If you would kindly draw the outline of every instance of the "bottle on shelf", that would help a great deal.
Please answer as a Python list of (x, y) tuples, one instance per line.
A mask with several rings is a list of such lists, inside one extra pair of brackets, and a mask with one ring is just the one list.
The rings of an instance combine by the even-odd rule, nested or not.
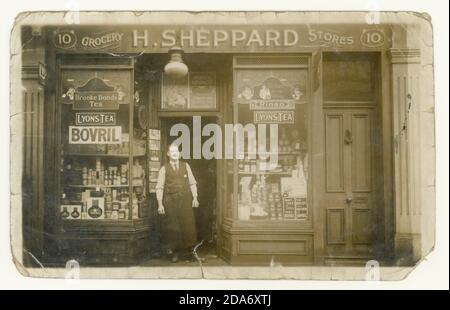
[(87, 207), (87, 203), (88, 202), (84, 201), (82, 206), (81, 209), (81, 219), (86, 219), (88, 218)]
[(61, 201), (61, 205), (70, 205), (70, 201), (71, 200), (67, 199), (67, 197), (65, 193), (62, 193)]
[(300, 138), (300, 133), (298, 129), (294, 129), (291, 134), (292, 141), (293, 145), (293, 149), (295, 152), (299, 152), (301, 151)]
[(88, 213), (91, 218), (98, 218), (102, 215), (103, 211), (99, 206), (99, 201), (95, 199), (93, 199), (92, 202), (92, 206), (88, 209)]
[(112, 170), (111, 169), (110, 181), (110, 185), (115, 185), (116, 173), (116, 171)]
[(100, 184), (103, 184), (104, 186), (105, 182), (105, 171), (102, 167), (102, 170), (100, 172)]
[(120, 185), (121, 179), (121, 173), (122, 172), (118, 171), (117, 170), (116, 175), (114, 182), (114, 185)]
[(65, 207), (61, 208), (64, 210), (62, 210), (60, 215), (62, 219), (65, 219), (69, 217), (70, 215), (68, 211), (68, 209), (66, 205)]
[(106, 169), (105, 168), (104, 175), (104, 185), (108, 186), (110, 185), (109, 182), (109, 171)]
[(65, 149), (61, 148), (60, 161), (60, 172), (63, 173), (64, 171), (64, 150)]
[(80, 217), (80, 214), (77, 207), (74, 207), (72, 212), (71, 215), (72, 218), (76, 219)]
[(126, 185), (127, 183), (127, 174), (124, 172), (122, 172), (121, 181), (121, 185)]

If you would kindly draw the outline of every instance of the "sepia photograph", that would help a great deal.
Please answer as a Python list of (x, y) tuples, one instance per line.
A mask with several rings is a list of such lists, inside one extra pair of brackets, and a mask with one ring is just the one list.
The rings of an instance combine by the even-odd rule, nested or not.
[(58, 278), (162, 278), (348, 280), (403, 280), (435, 247), (435, 112), (432, 21), (427, 13), (399, 12), (284, 12), (266, 11), (232, 12), (145, 11), (100, 12), (30, 12), (18, 14), (11, 35), (11, 152), (11, 246), (14, 263), (21, 274), (29, 277)]

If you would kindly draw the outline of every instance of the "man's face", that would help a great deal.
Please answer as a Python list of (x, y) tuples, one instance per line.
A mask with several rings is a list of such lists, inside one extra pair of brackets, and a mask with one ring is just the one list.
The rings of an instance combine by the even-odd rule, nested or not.
[(180, 156), (180, 153), (177, 146), (171, 146), (168, 151), (168, 155), (170, 159), (174, 161), (179, 160)]

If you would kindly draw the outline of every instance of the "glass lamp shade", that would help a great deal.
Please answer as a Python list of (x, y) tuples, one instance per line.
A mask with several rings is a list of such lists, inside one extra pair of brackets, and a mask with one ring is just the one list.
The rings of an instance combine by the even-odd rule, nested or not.
[(170, 57), (170, 61), (169, 62), (164, 68), (164, 72), (168, 75), (173, 78), (180, 78), (185, 76), (188, 72), (188, 67), (183, 63), (182, 56), (182, 52), (183, 52), (180, 48), (174, 47), (169, 50)]

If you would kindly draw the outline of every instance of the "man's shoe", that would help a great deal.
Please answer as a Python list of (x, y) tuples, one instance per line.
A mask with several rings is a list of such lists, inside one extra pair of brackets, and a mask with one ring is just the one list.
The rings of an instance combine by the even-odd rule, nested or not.
[(179, 258), (178, 259), (178, 254), (174, 253), (171, 258), (171, 262), (174, 263), (178, 262)]
[(195, 256), (191, 255), (187, 255), (189, 256), (185, 256), (184, 259), (185, 261), (190, 262), (195, 262), (196, 260)]
[(200, 262), (202, 263), (206, 261), (206, 259), (202, 257), (198, 256), (198, 259), (194, 254), (190, 254), (185, 257), (186, 262), (187, 261), (192, 262)]

